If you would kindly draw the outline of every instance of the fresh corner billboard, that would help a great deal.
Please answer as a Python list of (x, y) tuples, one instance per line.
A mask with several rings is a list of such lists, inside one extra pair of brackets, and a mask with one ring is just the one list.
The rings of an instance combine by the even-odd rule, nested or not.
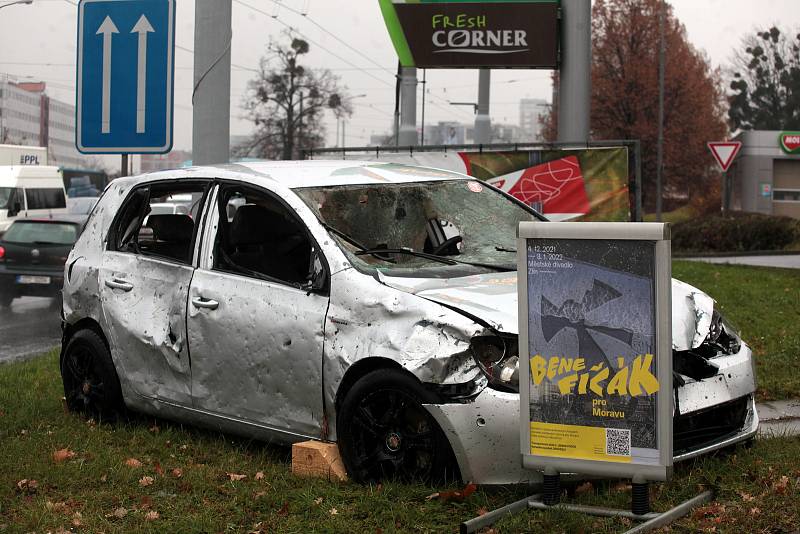
[(663, 343), (669, 328), (669, 251), (668, 230), (663, 225), (651, 223), (596, 223), (590, 226), (575, 223), (546, 223), (520, 229), (520, 300), (524, 305), (524, 315), (520, 314), (520, 347), (526, 347), (528, 355), (520, 369), (527, 377), (521, 395), (523, 435), (523, 463), (530, 468), (556, 467), (558, 471), (605, 475), (643, 474), (647, 479), (664, 480), (671, 464), (671, 346)]
[(402, 66), (425, 68), (558, 68), (559, 0), (464, 0), (460, 1), (438, 0), (379, 0), (382, 13)]

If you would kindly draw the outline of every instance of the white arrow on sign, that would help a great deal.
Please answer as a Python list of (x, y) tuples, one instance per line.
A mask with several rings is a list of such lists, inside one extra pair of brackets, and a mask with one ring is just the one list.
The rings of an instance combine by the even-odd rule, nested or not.
[(112, 34), (119, 33), (117, 28), (110, 17), (106, 16), (96, 33), (98, 35), (103, 34), (103, 56), (102, 79), (102, 96), (101, 133), (110, 133), (110, 106), (111, 72), (111, 54)]
[(155, 31), (143, 13), (133, 28), (130, 33), (138, 33), (138, 55), (137, 78), (137, 106), (136, 133), (143, 133), (145, 129), (146, 91), (146, 84), (147, 34)]

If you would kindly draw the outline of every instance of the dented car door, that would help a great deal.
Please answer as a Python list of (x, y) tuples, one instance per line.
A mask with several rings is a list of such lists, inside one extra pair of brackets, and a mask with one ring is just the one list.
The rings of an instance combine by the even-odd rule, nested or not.
[[(122, 206), (110, 233), (108, 249), (103, 252), (99, 275), (100, 299), (112, 350), (118, 353), (115, 359), (129, 383), (138, 394), (149, 398), (191, 406), (191, 372), (185, 324), (188, 290), (194, 269), (192, 260), (194, 224), (199, 215), (150, 215), (150, 204), (170, 194), (169, 185), (137, 188)], [(201, 195), (206, 184), (200, 182), (192, 185), (190, 190)]]
[[(227, 184), (215, 192), (199, 266), (191, 282), (187, 324), (192, 361), (192, 391), (194, 408), (223, 419), (255, 424), (275, 431), (274, 436), (319, 436), (323, 425), (323, 409), (321, 381), (325, 314), (328, 306), (328, 293), (316, 291), (299, 276), (293, 276), (285, 266), (294, 262), (281, 256), (283, 248), (295, 250), (307, 246), (300, 242), (292, 246), (293, 231), (306, 232), (300, 220), (288, 210), (281, 214), (275, 214), (282, 202), (278, 196), (256, 188)], [(276, 227), (291, 223), (297, 225), (277, 235)]]

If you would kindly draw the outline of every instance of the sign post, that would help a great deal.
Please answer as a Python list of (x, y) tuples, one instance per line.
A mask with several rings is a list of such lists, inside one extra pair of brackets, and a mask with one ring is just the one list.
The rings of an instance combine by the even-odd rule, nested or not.
[(727, 212), (730, 205), (730, 187), (727, 172), (741, 149), (742, 143), (738, 141), (725, 141), (721, 142), (710, 142), (706, 144), (723, 173), (722, 184), (722, 193), (723, 211)]
[(81, 0), (78, 13), (76, 132), (76, 147), (80, 152), (88, 154), (118, 153), (124, 156), (133, 153), (166, 153), (172, 148), (175, 0)]

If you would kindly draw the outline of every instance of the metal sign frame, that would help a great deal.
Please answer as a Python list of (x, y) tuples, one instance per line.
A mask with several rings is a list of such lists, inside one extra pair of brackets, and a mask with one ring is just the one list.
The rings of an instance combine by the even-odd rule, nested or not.
[[(75, 145), (78, 151), (85, 154), (168, 153), (173, 146), (174, 110), (174, 60), (175, 38), (175, 0), (80, 0), (78, 13), (76, 85), (76, 130)], [(105, 84), (102, 92), (108, 100), (115, 84), (110, 83), (114, 78), (111, 59), (114, 53), (112, 45), (113, 34), (123, 35), (129, 39), (136, 39), (132, 34), (138, 34), (137, 44), (138, 52), (138, 70), (136, 78), (136, 88), (128, 90), (136, 92), (136, 135), (142, 137), (142, 141), (133, 143), (116, 143), (115, 134), (130, 137), (130, 131), (122, 134), (111, 133), (110, 129), (102, 132), (109, 137), (110, 143), (94, 143), (85, 139), (83, 102), (84, 98), (84, 78), (86, 74), (84, 62), (86, 51), (84, 47), (85, 31), (98, 34), (103, 33), (104, 45), (103, 56), (104, 62), (100, 76)], [(97, 31), (85, 26), (86, 7), (92, 4), (105, 4), (112, 6), (123, 4), (141, 4), (141, 10), (162, 4), (167, 8), (165, 73), (164, 86), (164, 113), (153, 125), (153, 133), (144, 134), (145, 96), (149, 88), (163, 83), (154, 84), (154, 73), (145, 67), (149, 56), (147, 49), (147, 35), (155, 30), (144, 16), (131, 28), (117, 28), (112, 20), (108, 26), (109, 16)], [(97, 103), (104, 106), (113, 110), (113, 105), (109, 103)], [(108, 39), (108, 51), (105, 43)]]
[[(672, 384), (671, 303), (671, 255), (669, 225), (661, 223), (577, 223), (521, 222), (518, 231), (518, 285), (520, 368), (520, 405), (520, 448), (523, 466), (528, 469), (545, 471), (545, 474), (572, 473), (611, 477), (627, 477), (639, 482), (668, 480), (671, 476), (673, 462), (672, 445), (673, 390)], [(599, 240), (611, 243), (631, 240), (651, 242), (654, 246), (652, 270), (653, 295), (654, 339), (656, 374), (659, 386), (655, 396), (657, 464), (615, 462), (602, 460), (538, 455), (531, 454), (530, 384), (531, 380), (529, 345), (528, 244), (540, 239), (571, 241)]]

